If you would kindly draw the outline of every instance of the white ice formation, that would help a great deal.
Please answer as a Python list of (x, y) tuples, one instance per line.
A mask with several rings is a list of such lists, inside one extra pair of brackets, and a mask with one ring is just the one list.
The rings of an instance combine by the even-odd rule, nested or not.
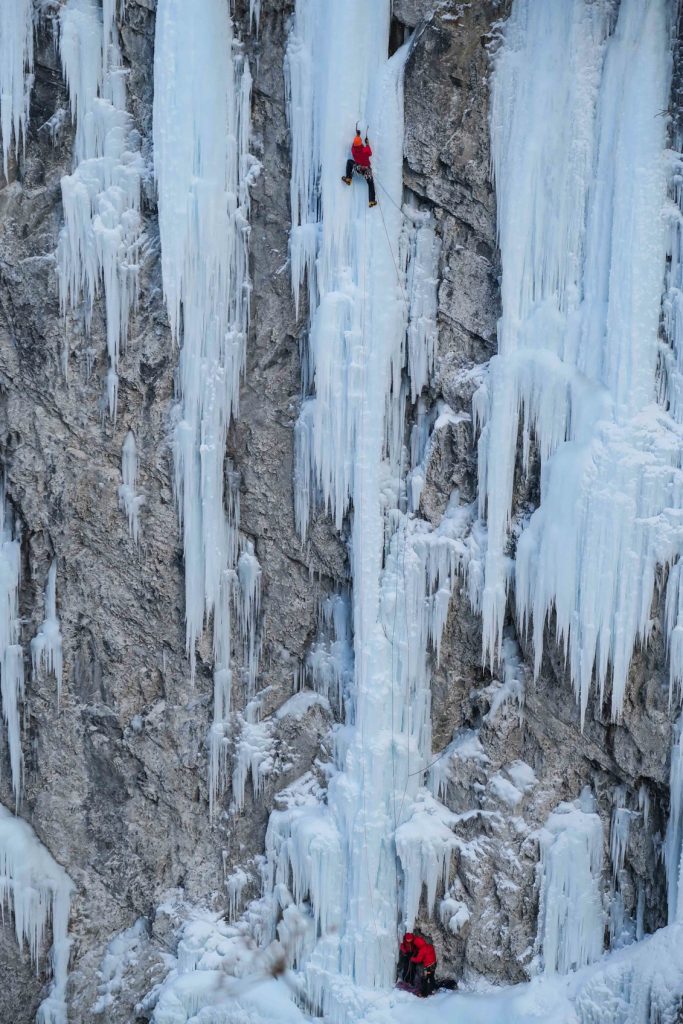
[(58, 705), (61, 697), (63, 666), (62, 639), (59, 620), (57, 615), (56, 590), (57, 562), (55, 558), (51, 564), (48, 574), (44, 598), (44, 619), (31, 643), (32, 668), (34, 677), (41, 670), (54, 675), (57, 686), (57, 699)]
[(21, 625), (19, 614), (19, 586), (21, 570), (21, 547), (18, 531), (15, 527), (12, 512), (5, 499), (4, 480), (0, 492), (0, 695), (2, 699), (2, 712), (6, 727), (12, 786), (18, 807), (21, 795), (23, 768), (20, 705), (24, 695), (24, 674), (23, 651), (20, 641)]
[(2, 160), (4, 177), (9, 177), (9, 157), (12, 152), (17, 158), (20, 147), (25, 146), (29, 117), (29, 106), (33, 75), (34, 32), (33, 17), (33, 0), (5, 0), (0, 6), (0, 133), (2, 140)]
[[(438, 885), (448, 870), (453, 843), (449, 812), (421, 785), (431, 752), (430, 705), (430, 650), (437, 656), (453, 586), (472, 553), (465, 540), (475, 512), (454, 495), (442, 522), (435, 529), (409, 511), (407, 477), (425, 457), (429, 431), (409, 452), (403, 437), (406, 407), (427, 385), (434, 358), (438, 244), (431, 218), (403, 202), (403, 73), (408, 47), (387, 59), (390, 4), (353, 1), (344, 5), (298, 0), (287, 51), (286, 72), (292, 145), (292, 226), (290, 249), (295, 296), (307, 281), (311, 311), (310, 332), (302, 372), (306, 396), (297, 426), (296, 511), (300, 534), (305, 538), (312, 506), (327, 507), (339, 530), (350, 516), (351, 599), (331, 598), (323, 610), (323, 638), (314, 645), (305, 666), (306, 681), (344, 710), (345, 725), (333, 732), (334, 764), (325, 792), (305, 780), (279, 796), (283, 808), (272, 813), (267, 836), (266, 887), (273, 901), (271, 926), (284, 942), (288, 937), (310, 997), (330, 1021), (347, 1020), (354, 997), (348, 981), (370, 989), (392, 985), (400, 922), (413, 920), (424, 886), (428, 905), (434, 907)], [(340, 186), (349, 134), (359, 114), (373, 126), (374, 168), (380, 191), (380, 210), (369, 210), (366, 184), (359, 180), (348, 190)], [(293, 906), (308, 924), (293, 940), (288, 922)]]
[(154, 124), (155, 173), (158, 187), (163, 286), (174, 340), (181, 342), (175, 438), (175, 489), (183, 535), (185, 568), (186, 642), (194, 676), (197, 639), (213, 615), (214, 719), (210, 734), (210, 813), (226, 784), (226, 752), (233, 656), (232, 618), (237, 609), (247, 664), (247, 690), (254, 690), (258, 649), (256, 634), (261, 576), (252, 546), (239, 544), (239, 478), (231, 468), (226, 473), (226, 441), (231, 422), (237, 416), (240, 384), (244, 372), (251, 286), (248, 273), (249, 186), (260, 167), (249, 154), (251, 74), (224, 0), (203, 0), (200, 8), (179, 0), (160, 0), (156, 14)]
[(118, 396), (118, 367), (120, 354), (127, 341), (130, 315), (137, 301), (143, 227), (140, 211), (141, 178), (145, 169), (138, 136), (126, 107), (126, 71), (123, 66), (116, 23), (117, 0), (67, 0), (59, 14), (59, 48), (64, 75), (68, 86), (72, 119), (76, 130), (73, 173), (64, 177), (61, 183), (64, 223), (58, 243), (57, 263), (62, 313), (83, 303), (86, 329), (89, 334), (95, 300), (102, 287), (104, 291), (107, 351), (109, 366), (106, 378), (106, 399), (110, 418), (116, 419)]
[[(666, 110), (671, 78), (671, 4), (666, 0), (622, 0), (621, 4), (572, 0), (562, 4), (517, 0), (502, 30), (492, 83), (491, 128), (502, 268), (502, 316), (488, 378), (474, 399), (481, 434), (479, 445), (480, 511), (488, 526), (482, 611), (484, 657), (493, 662), (500, 654), (509, 582), (514, 579), (516, 611), (521, 628), (533, 625), (536, 671), (541, 665), (544, 628), (554, 614), (556, 635), (565, 645), (583, 720), (594, 670), (603, 697), (609, 667), (612, 675), (612, 716), (620, 714), (633, 647), (647, 642), (652, 627), (651, 608), (658, 567), (676, 565), (682, 546), (683, 479), (680, 459), (683, 413), (679, 402), (662, 399), (658, 365), (669, 383), (663, 392), (677, 393), (681, 321), (677, 293), (669, 322), (668, 370), (657, 363), (662, 349), (658, 337), (668, 238), (667, 205)], [(541, 462), (541, 504), (519, 537), (514, 564), (509, 557), (517, 433), (521, 431), (524, 472), (536, 450)], [(679, 568), (675, 568), (668, 587), (672, 680), (681, 678), (677, 625)], [(680, 229), (677, 225), (675, 276), (680, 279)]]
[(585, 790), (575, 803), (562, 803), (550, 816), (541, 834), (541, 884), (539, 906), (538, 940), (545, 972), (563, 974), (591, 963), (601, 956), (603, 949), (604, 923), (600, 889), (603, 858), (603, 827), (590, 791)]
[(139, 538), (139, 518), (140, 508), (144, 502), (144, 495), (137, 493), (138, 458), (135, 437), (131, 429), (129, 430), (124, 441), (122, 452), (122, 483), (119, 487), (118, 491), (120, 507), (127, 517), (130, 536), (137, 545)]
[(98, 998), (92, 1007), (91, 1012), (96, 1015), (105, 1014), (115, 1005), (120, 994), (125, 991), (127, 971), (136, 966), (139, 961), (141, 951), (148, 936), (148, 922), (141, 917), (129, 928), (114, 937), (108, 946), (98, 973), (101, 980), (98, 986)]
[(52, 980), (47, 998), (40, 1005), (36, 1019), (38, 1024), (67, 1024), (66, 993), (70, 943), (68, 937), (68, 925), (72, 884), (64, 869), (57, 864), (25, 821), (12, 815), (0, 804), (0, 909), (12, 912), (15, 934), (20, 947), (27, 946), (32, 962), (37, 965), (42, 955), (47, 930), (51, 925), (52, 943), (50, 954)]

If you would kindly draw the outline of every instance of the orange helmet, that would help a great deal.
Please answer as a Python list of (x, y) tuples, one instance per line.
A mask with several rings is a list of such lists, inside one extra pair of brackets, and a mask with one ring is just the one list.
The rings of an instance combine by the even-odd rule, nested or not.
[(353, 142), (353, 145), (362, 145), (362, 139), (360, 133), (356, 133), (356, 135)]

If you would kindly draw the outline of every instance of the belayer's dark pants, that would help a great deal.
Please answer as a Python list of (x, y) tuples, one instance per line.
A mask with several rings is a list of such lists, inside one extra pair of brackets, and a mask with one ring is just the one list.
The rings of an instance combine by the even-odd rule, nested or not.
[(422, 974), (420, 981), (420, 995), (423, 997), (428, 997), (435, 991), (435, 972), (436, 968), (434, 964), (433, 966), (424, 968)]
[(399, 979), (411, 985), (414, 971), (414, 965), (411, 964), (411, 958), (410, 954), (399, 953), (398, 974)]
[(364, 177), (368, 183), (369, 197), (369, 202), (372, 203), (376, 202), (376, 196), (374, 182), (371, 169), (367, 168), (355, 163), (352, 159), (348, 159), (346, 167), (346, 177), (351, 178), (354, 171)]

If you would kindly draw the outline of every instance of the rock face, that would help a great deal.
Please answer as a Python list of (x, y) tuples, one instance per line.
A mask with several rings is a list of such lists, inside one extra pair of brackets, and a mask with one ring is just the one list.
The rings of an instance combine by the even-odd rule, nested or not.
[[(72, 879), (70, 1010), (72, 1024), (91, 1021), (98, 994), (98, 968), (111, 938), (145, 918), (144, 949), (107, 1021), (131, 1021), (135, 1004), (158, 978), (162, 953), (173, 941), (172, 922), (156, 909), (169, 891), (223, 908), (226, 876), (261, 853), (272, 795), (307, 770), (317, 757), (332, 714), (316, 702), (294, 726), (287, 715), (272, 718), (273, 773), (254, 800), (249, 781), (244, 813), (230, 813), (230, 793), (217, 820), (209, 822), (206, 737), (212, 712), (211, 644), (200, 645), (196, 682), (191, 682), (185, 649), (183, 567), (174, 496), (170, 422), (176, 361), (162, 294), (153, 182), (145, 184), (146, 253), (128, 349), (120, 361), (119, 418), (112, 424), (102, 404), (106, 356), (103, 307), (96, 306), (89, 337), (80, 311), (61, 318), (54, 259), (62, 219), (60, 178), (71, 171), (72, 135), (68, 119), (53, 141), (46, 123), (68, 103), (48, 21), (40, 31), (27, 151), (0, 190), (0, 446), (8, 499), (22, 532), (21, 637), (25, 652), (43, 617), (43, 592), (51, 560), (57, 558), (57, 600), (66, 660), (60, 706), (52, 676), (30, 678), (24, 709), (24, 792), (19, 810)], [(509, 635), (522, 649), (512, 689), (481, 668), (481, 630), (464, 590), (454, 597), (434, 681), (434, 751), (456, 743), (442, 763), (442, 797), (452, 810), (465, 812), (450, 881), (450, 899), (466, 908), (457, 927), (422, 920), (436, 940), (445, 973), (479, 972), (496, 981), (519, 981), (533, 960), (537, 915), (538, 829), (561, 800), (574, 800), (588, 782), (594, 786), (604, 827), (606, 858), (616, 786), (630, 808), (648, 805), (649, 815), (634, 816), (619, 887), (632, 916), (641, 890), (647, 931), (664, 922), (663, 873), (653, 837), (665, 829), (671, 732), (661, 636), (634, 660), (624, 719), (616, 726), (594, 701), (583, 732), (561, 652), (551, 645), (535, 683), (525, 661), (525, 638)], [(235, 14), (253, 70), (253, 151), (264, 167), (253, 189), (251, 225), (252, 318), (239, 421), (230, 434), (227, 456), (240, 476), (241, 530), (253, 543), (263, 571), (260, 674), (261, 718), (266, 720), (293, 695), (307, 648), (316, 635), (318, 602), (348, 580), (346, 552), (323, 514), (315, 520), (305, 548), (295, 533), (293, 509), (293, 430), (301, 393), (299, 351), (307, 310), (294, 314), (288, 267), (289, 155), (282, 68), (292, 3), (272, 0), (263, 5), (258, 35), (249, 33), (249, 4), (241, 0)], [(405, 79), (405, 186), (435, 218), (441, 239), (438, 371), (426, 404), (445, 400), (457, 415), (434, 443), (420, 512), (436, 523), (455, 487), (468, 502), (476, 495), (476, 462), (470, 402), (484, 363), (495, 353), (500, 271), (496, 249), (495, 196), (489, 177), (487, 86), (492, 27), (510, 3), (435, 4), (426, 0), (395, 0), (395, 39), (416, 28)], [(154, 10), (153, 0), (128, 0), (120, 26), (131, 110), (150, 160)], [(33, 1021), (43, 982), (19, 959), (8, 918), (0, 932), (0, 957), (13, 981), (0, 990), (0, 1020)], [(130, 429), (136, 436), (142, 505), (140, 544), (134, 544), (118, 499), (123, 441)], [(4, 734), (0, 729), (0, 800), (13, 808)], [(233, 701), (237, 742), (244, 697), (236, 685)]]

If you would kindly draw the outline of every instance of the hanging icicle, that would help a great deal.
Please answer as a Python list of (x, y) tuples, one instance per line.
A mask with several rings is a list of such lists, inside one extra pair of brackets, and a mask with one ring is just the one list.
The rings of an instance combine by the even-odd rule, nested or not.
[(583, 722), (594, 670), (602, 697), (611, 667), (613, 718), (620, 714), (633, 649), (649, 639), (656, 566), (673, 561), (683, 548), (680, 519), (683, 497), (679, 430), (655, 400), (660, 300), (666, 257), (666, 224), (662, 217), (667, 185), (665, 120), (658, 115), (667, 105), (671, 73), (668, 0), (623, 0), (616, 16), (612, 5), (575, 0), (559, 5), (517, 0), (504, 27), (492, 82), (491, 135), (503, 274), (499, 350), (474, 407), (482, 427), (479, 448), (480, 513), (486, 517), (488, 533), (482, 601), (484, 658), (492, 663), (500, 656), (511, 566), (509, 552), (514, 470), (520, 429), (524, 470), (528, 470), (532, 440), (541, 458), (541, 503), (518, 540), (514, 570), (516, 610), (520, 627), (533, 626), (536, 671), (540, 670), (545, 625), (554, 616), (557, 639), (566, 646)]
[(63, 666), (62, 639), (56, 604), (56, 587), (57, 565), (55, 558), (50, 567), (45, 592), (44, 619), (40, 626), (37, 634), (31, 641), (32, 668), (34, 677), (42, 670), (54, 675), (57, 687), (57, 699), (58, 707), (61, 699)]
[(104, 9), (97, 0), (69, 0), (60, 10), (59, 47), (64, 74), (68, 86), (72, 118), (76, 127), (73, 174), (65, 176), (61, 183), (64, 220), (56, 253), (62, 314), (84, 302), (86, 331), (90, 330), (93, 308), (100, 286), (104, 289), (107, 351), (109, 366), (105, 381), (107, 406), (111, 419), (116, 420), (118, 397), (118, 360), (127, 340), (130, 316), (137, 301), (143, 227), (140, 211), (141, 178), (145, 168), (131, 116), (126, 111), (125, 75), (115, 22), (115, 3), (105, 0)]
[(250, 285), (248, 271), (249, 187), (259, 167), (249, 154), (251, 73), (232, 28), (228, 6), (220, 0), (205, 0), (200, 11), (179, 0), (159, 0), (156, 23), (154, 123), (155, 170), (158, 186), (163, 284), (173, 335), (181, 343), (178, 405), (175, 435), (175, 489), (182, 529), (185, 561), (186, 645), (194, 675), (197, 639), (210, 616), (214, 615), (214, 719), (210, 735), (210, 809), (226, 785), (225, 746), (231, 679), (231, 615), (236, 595), (232, 593), (236, 570), (246, 592), (237, 600), (245, 645), (248, 651), (249, 690), (256, 676), (257, 581), (260, 571), (252, 549), (238, 563), (239, 493), (226, 469), (226, 443), (229, 426), (238, 413), (239, 390), (245, 364)]

